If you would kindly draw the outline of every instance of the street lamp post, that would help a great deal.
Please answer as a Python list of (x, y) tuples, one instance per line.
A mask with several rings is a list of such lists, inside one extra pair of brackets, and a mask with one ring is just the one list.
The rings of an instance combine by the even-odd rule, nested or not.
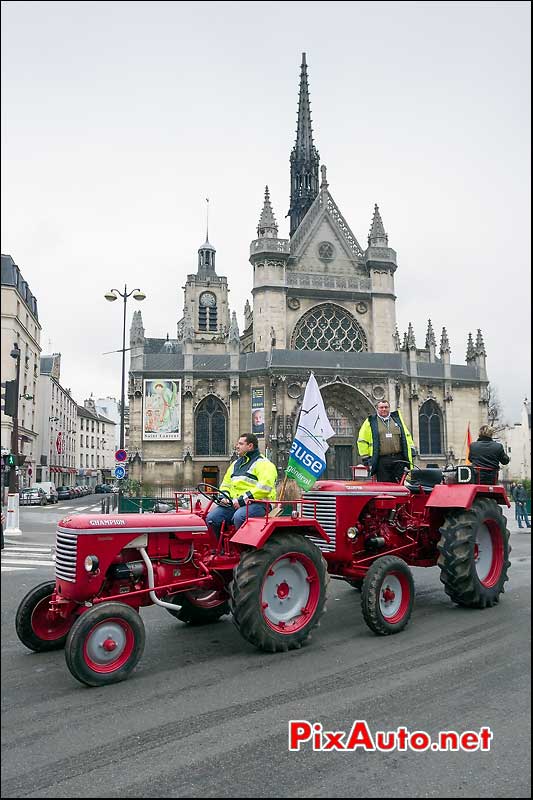
[(15, 395), (15, 412), (12, 419), (13, 423), (11, 443), (11, 450), (15, 458), (15, 462), (10, 471), (9, 480), (9, 493), (16, 493), (18, 490), (18, 477), (17, 473), (18, 461), (18, 415), (19, 393), (20, 371), (20, 359), (21, 351), (16, 341), (9, 355), (16, 360)]
[[(119, 297), (123, 297), (123, 321), (122, 354), (121, 400), (120, 419), (120, 449), (124, 449), (125, 443), (125, 364), (126, 342), (126, 311), (127, 299), (131, 296), (139, 302), (145, 299), (146, 295), (139, 289), (135, 289), (129, 292), (127, 291), (127, 287), (125, 284), (123, 293), (116, 289), (112, 289), (104, 295), (109, 302), (115, 301)], [(121, 485), (119, 482), (119, 504), (121, 495)]]

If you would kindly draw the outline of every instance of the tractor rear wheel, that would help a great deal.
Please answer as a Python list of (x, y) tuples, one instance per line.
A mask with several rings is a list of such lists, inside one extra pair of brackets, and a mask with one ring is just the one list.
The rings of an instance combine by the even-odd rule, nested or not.
[(510, 565), (509, 556), (511, 551), (506, 521), (499, 505), (493, 499), (477, 498), (468, 510), (455, 509), (449, 512), (440, 530), (441, 538), (438, 544), (440, 554), (437, 562), (441, 572), (440, 579), (452, 601), (459, 605), (474, 608), (490, 607), (499, 602), (499, 595), (504, 592), (504, 584), (508, 579), (507, 570)]
[(165, 599), (179, 607), (175, 610), (167, 609), (168, 613), (181, 621), (191, 625), (203, 625), (215, 622), (230, 612), (227, 592), (219, 589), (199, 589), (173, 595)]
[(107, 601), (92, 607), (80, 615), (72, 627), (65, 646), (65, 657), (68, 668), (76, 679), (89, 686), (100, 686), (121, 681), (127, 678), (138, 662), (144, 650), (145, 638), (144, 624), (138, 612), (131, 607), (119, 602)]
[(408, 624), (412, 611), (414, 600), (414, 583), (411, 571), (406, 563), (400, 558), (393, 556), (382, 556), (375, 561), (369, 569), (363, 582), (361, 603), (363, 616), (366, 623), (373, 632), (379, 635), (390, 635), (402, 631)]
[(15, 623), (17, 635), (22, 643), (31, 650), (38, 652), (50, 651), (63, 648), (65, 644), (69, 631), (76, 617), (72, 616), (67, 618), (50, 611), (49, 603), (55, 590), (55, 581), (46, 581), (33, 588), (22, 600), (17, 610)]
[(303, 535), (295, 533), (283, 533), (283, 535), (273, 535), (262, 548), (244, 552), (235, 570), (231, 590), (231, 606), (234, 623), (243, 637), (261, 650), (272, 652), (284, 652), (298, 648), (308, 639), (324, 613), (329, 575), (321, 551)]

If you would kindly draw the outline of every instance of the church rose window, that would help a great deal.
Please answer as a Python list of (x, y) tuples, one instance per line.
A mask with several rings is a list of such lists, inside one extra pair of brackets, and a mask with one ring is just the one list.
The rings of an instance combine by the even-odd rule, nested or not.
[(209, 396), (200, 403), (196, 412), (196, 422), (195, 449), (196, 455), (210, 456), (225, 455), (227, 450), (226, 445), (226, 414), (224, 406), (218, 399), (213, 396)]
[(419, 433), (420, 453), (426, 455), (439, 455), (443, 453), (442, 438), (442, 419), (440, 410), (437, 404), (432, 400), (427, 400), (421, 407), (419, 413)]
[(329, 303), (314, 307), (297, 322), (293, 336), (292, 347), (297, 350), (360, 352), (368, 349), (366, 336), (362, 328), (351, 314), (341, 307)]

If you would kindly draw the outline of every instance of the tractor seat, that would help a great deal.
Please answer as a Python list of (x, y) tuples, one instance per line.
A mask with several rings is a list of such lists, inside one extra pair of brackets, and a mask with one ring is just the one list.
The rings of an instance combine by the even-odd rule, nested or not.
[(443, 475), (442, 470), (435, 468), (427, 468), (425, 469), (415, 469), (410, 472), (410, 480), (405, 483), (409, 490), (415, 493), (423, 491), (431, 491), (435, 485), (441, 484), (443, 480)]

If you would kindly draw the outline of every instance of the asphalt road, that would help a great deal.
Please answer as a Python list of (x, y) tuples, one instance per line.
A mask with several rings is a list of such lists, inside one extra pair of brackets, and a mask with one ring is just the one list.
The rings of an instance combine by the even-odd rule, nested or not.
[[(29, 547), (47, 547), (53, 542), (53, 525), (63, 514), (60, 506), (22, 510), (22, 535), (2, 553), (2, 797), (478, 797), (530, 797), (530, 535), (510, 526), (513, 551), (508, 589), (497, 607), (483, 611), (459, 609), (444, 595), (437, 568), (413, 570), (417, 589), (415, 609), (408, 629), (394, 637), (375, 637), (362, 620), (359, 593), (338, 580), (331, 582), (327, 615), (306, 648), (283, 655), (263, 654), (241, 639), (229, 616), (213, 626), (190, 628), (154, 606), (142, 611), (146, 628), (146, 650), (136, 670), (127, 682), (100, 688), (85, 688), (68, 673), (62, 652), (33, 655), (17, 639), (13, 623), (19, 599), (33, 586), (53, 576), (53, 566)], [(365, 720), (370, 731), (423, 730), (435, 737), (439, 730), (474, 731), (489, 725), (493, 734), (490, 752), (315, 752), (307, 745), (299, 752), (288, 752), (288, 720), (320, 722), (327, 731), (348, 731), (355, 720)], [(16, 571), (12, 548), (26, 549), (28, 563)], [(63, 503), (83, 507), (99, 503), (99, 495)]]

